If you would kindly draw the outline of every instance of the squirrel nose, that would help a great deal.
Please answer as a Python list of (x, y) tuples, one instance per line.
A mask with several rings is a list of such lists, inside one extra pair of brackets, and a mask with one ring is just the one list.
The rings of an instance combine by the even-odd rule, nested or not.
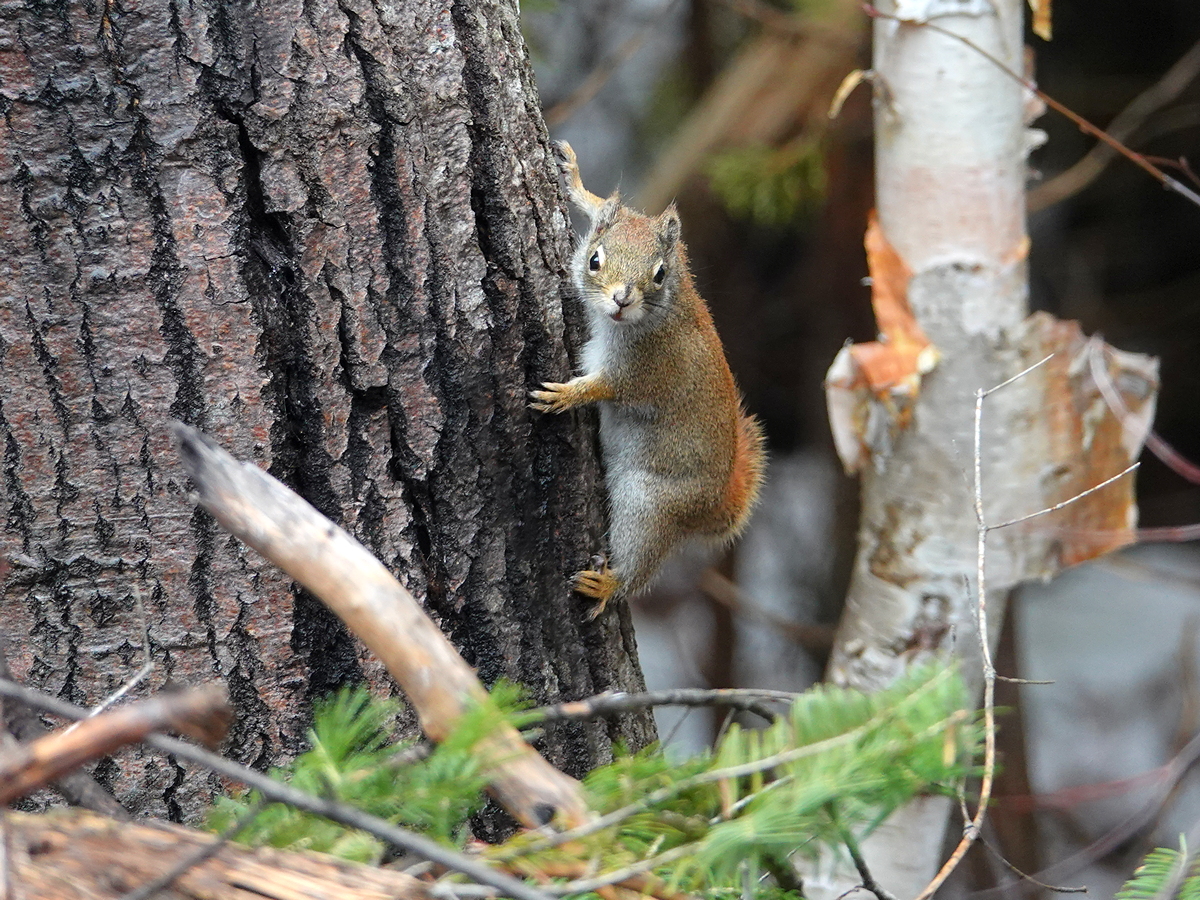
[(629, 285), (623, 285), (615, 290), (612, 295), (612, 298), (619, 308), (623, 309), (629, 306), (633, 301), (633, 292)]

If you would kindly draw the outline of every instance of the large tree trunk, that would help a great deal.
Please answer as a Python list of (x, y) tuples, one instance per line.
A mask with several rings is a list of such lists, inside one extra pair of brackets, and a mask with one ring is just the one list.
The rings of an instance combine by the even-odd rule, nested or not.
[[(177, 417), (206, 431), (237, 455), (264, 466), (353, 533), (399, 575), (487, 681), (503, 676), (524, 682), (540, 700), (641, 685), (626, 608), (591, 626), (567, 579), (602, 544), (602, 503), (589, 417), (539, 418), (526, 409), (526, 390), (539, 380), (566, 377), (581, 325), (563, 287), (569, 235), (513, 2), (371, 4), (357, 0), (239, 4), (148, 1), (131, 6), (108, 3), (10, 7), (0, 15), (0, 80), (6, 119), (0, 155), (0, 207), (7, 252), (0, 266), (0, 429), (4, 442), (5, 552), (12, 567), (1, 601), (14, 671), (30, 683), (83, 705), (99, 701), (140, 666), (144, 630), (156, 665), (148, 685), (225, 677), (238, 710), (230, 755), (259, 767), (275, 763), (301, 746), (310, 698), (348, 679), (384, 680), (382, 670), (320, 605), (191, 509), (165, 424)], [(100, 766), (98, 775), (130, 809), (181, 819), (190, 816), (213, 788), (205, 776), (153, 757), (128, 756)], [(647, 715), (612, 726), (575, 726), (549, 735), (552, 760), (576, 774), (605, 759), (613, 736), (641, 746), (652, 732)]]

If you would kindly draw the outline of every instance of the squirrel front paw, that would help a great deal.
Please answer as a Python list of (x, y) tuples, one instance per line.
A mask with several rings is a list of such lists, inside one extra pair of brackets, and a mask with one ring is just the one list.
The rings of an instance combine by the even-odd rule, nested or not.
[(564, 141), (552, 141), (551, 147), (556, 165), (560, 173), (569, 183), (578, 172), (578, 165), (576, 155), (568, 142)]
[(540, 390), (531, 391), (529, 395), (530, 400), (529, 407), (537, 411), (545, 413), (562, 413), (574, 407), (574, 393), (569, 383), (544, 382)]
[(596, 619), (604, 610), (608, 602), (621, 588), (621, 580), (602, 558), (599, 560), (593, 560), (593, 565), (598, 567), (577, 572), (573, 578), (572, 584), (575, 591), (599, 602), (589, 615), (590, 620)]

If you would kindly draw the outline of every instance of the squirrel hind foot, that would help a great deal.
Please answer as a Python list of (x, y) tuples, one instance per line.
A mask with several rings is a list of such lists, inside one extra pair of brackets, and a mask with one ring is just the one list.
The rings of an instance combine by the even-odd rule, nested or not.
[(578, 593), (599, 601), (589, 616), (589, 619), (595, 620), (603, 611), (608, 603), (621, 589), (621, 580), (607, 564), (601, 563), (597, 568), (578, 571), (572, 581), (573, 589)]

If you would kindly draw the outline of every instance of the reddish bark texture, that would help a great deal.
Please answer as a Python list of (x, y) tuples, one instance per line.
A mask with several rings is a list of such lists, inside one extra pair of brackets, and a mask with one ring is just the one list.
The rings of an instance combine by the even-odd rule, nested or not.
[[(568, 698), (641, 684), (626, 610), (590, 627), (566, 580), (602, 544), (602, 507), (589, 418), (538, 418), (526, 409), (525, 392), (540, 379), (565, 377), (580, 327), (563, 278), (570, 243), (513, 2), (371, 4), (361, 0), (237, 4), (160, 0), (126, 3), (27, 4), (0, 12), (0, 225), (7, 251), (0, 263), (0, 430), (3, 441), (4, 550), (13, 565), (0, 602), (16, 676), (78, 703), (98, 702), (141, 664), (144, 627), (156, 665), (147, 685), (224, 678), (237, 708), (230, 755), (263, 767), (300, 747), (311, 697), (358, 676), (381, 681), (382, 670), (321, 606), (191, 508), (165, 425), (173, 417), (200, 427), (241, 458), (260, 463), (361, 539), (419, 597), (487, 682), (503, 675), (525, 682), (538, 698)], [(102, 765), (97, 775), (133, 810), (188, 817), (212, 788), (205, 777), (161, 758), (132, 754)], [(575, 773), (603, 759), (612, 735), (640, 745), (651, 731), (648, 717), (589, 727), (550, 734), (551, 758)]]

